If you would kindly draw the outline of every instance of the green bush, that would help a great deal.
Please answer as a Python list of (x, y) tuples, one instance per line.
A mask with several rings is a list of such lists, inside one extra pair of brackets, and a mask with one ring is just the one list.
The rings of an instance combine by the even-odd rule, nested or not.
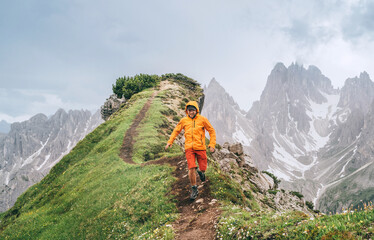
[(162, 109), (161, 113), (166, 116), (174, 116), (178, 114), (172, 109), (168, 108), (169, 109), (163, 110)]
[(309, 201), (306, 201), (306, 204), (309, 209), (313, 210), (314, 209), (314, 205), (313, 202)]
[(274, 189), (277, 189), (281, 180), (277, 178), (274, 174), (271, 173), (266, 171), (261, 171), (266, 174), (272, 178), (274, 182)]
[(181, 109), (185, 110), (186, 104), (186, 103), (182, 101), (181, 103), (180, 101), (180, 109)]
[(114, 93), (120, 98), (125, 97), (126, 99), (130, 99), (132, 95), (133, 95), (140, 92), (145, 89), (148, 88), (156, 86), (157, 82), (159, 82), (160, 77), (156, 75), (140, 74), (138, 75), (133, 76), (135, 77), (129, 77), (127, 76), (121, 77), (116, 80), (116, 84), (113, 84), (112, 87), (113, 93)]
[(171, 80), (183, 85), (188, 88), (188, 89), (193, 90), (197, 89), (200, 85), (198, 82), (180, 73), (175, 73), (177, 74), (172, 73), (168, 73), (161, 76), (161, 80)]
[(304, 197), (301, 193), (294, 191), (292, 191), (291, 194), (296, 196), (300, 199), (302, 199)]
[(277, 194), (278, 191), (279, 193), (279, 190), (270, 190), (269, 188), (268, 193), (275, 195)]

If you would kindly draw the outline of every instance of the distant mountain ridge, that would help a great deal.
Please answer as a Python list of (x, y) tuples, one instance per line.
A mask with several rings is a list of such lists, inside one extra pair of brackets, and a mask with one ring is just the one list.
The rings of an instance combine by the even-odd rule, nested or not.
[[(298, 64), (291, 64), (288, 68), (279, 62), (270, 73), (264, 90), (259, 101), (255, 102), (250, 110), (245, 114), (246, 120), (242, 118), (243, 112), (233, 100), (223, 102), (223, 99), (232, 99), (214, 79), (206, 90), (206, 105), (216, 106), (216, 110), (223, 107), (227, 113), (222, 117), (211, 108), (206, 108), (205, 113), (217, 129), (218, 133), (223, 138), (218, 138), (218, 143), (237, 141), (242, 142), (247, 153), (252, 156), (256, 165), (261, 169), (271, 172), (282, 179), (281, 186), (288, 189), (296, 189), (304, 194), (307, 199), (313, 200), (322, 211), (338, 211), (350, 204), (357, 204), (357, 197), (345, 198), (345, 202), (329, 204), (323, 196), (333, 195), (334, 200), (338, 199), (342, 191), (333, 193), (327, 190), (337, 189), (343, 178), (354, 178), (355, 172), (364, 167), (369, 167), (373, 161), (371, 149), (374, 149), (374, 144), (370, 137), (372, 129), (370, 123), (374, 113), (371, 108), (374, 97), (374, 84), (366, 72), (361, 73), (359, 77), (347, 79), (344, 86), (341, 90), (333, 88), (330, 80), (315, 66), (310, 66), (306, 69)], [(235, 129), (243, 129), (243, 140), (235, 138)], [(374, 200), (374, 195), (366, 194), (365, 200)], [(359, 187), (356, 192), (364, 189), (371, 184)], [(370, 175), (359, 178), (363, 180), (370, 180)]]
[(77, 142), (98, 126), (102, 121), (99, 111), (92, 115), (90, 111), (78, 110), (71, 110), (67, 112), (60, 108), (56, 113), (49, 118), (43, 114), (38, 114), (26, 121), (11, 124), (11, 131), (0, 139), (0, 211), (4, 211), (11, 207), (19, 195), (25, 191), (28, 187), (41, 180), (57, 162), (75, 146)]
[(220, 129), (220, 134), (217, 135), (217, 140), (222, 143), (226, 141), (229, 142), (239, 142), (245, 145), (250, 145), (251, 137), (254, 133), (253, 128), (253, 124), (247, 120), (245, 116), (246, 112), (240, 109), (239, 105), (237, 104), (231, 96), (226, 93), (224, 88), (213, 78), (209, 84), (204, 90), (206, 98), (211, 99), (214, 97), (215, 101), (207, 101), (204, 103), (204, 107), (202, 111), (203, 115), (207, 117), (216, 128)]

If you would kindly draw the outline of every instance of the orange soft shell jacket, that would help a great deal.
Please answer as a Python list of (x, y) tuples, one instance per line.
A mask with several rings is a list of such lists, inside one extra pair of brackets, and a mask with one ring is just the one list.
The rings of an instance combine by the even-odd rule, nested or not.
[(209, 123), (208, 119), (200, 115), (199, 114), (199, 110), (197, 102), (191, 101), (186, 104), (185, 110), (187, 115), (187, 106), (191, 105), (196, 107), (197, 111), (196, 115), (192, 120), (188, 115), (180, 120), (170, 137), (168, 143), (171, 145), (180, 132), (184, 129), (185, 130), (184, 134), (185, 138), (185, 149), (202, 150), (206, 150), (205, 141), (205, 128), (209, 132), (210, 138), (210, 142), (209, 147), (215, 148), (216, 140), (216, 136), (215, 131), (211, 124)]

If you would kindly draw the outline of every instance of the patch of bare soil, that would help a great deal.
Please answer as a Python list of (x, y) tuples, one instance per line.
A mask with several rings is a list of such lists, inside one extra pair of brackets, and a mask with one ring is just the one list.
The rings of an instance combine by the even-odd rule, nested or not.
[(157, 164), (169, 164), (175, 168), (173, 175), (177, 180), (173, 186), (170, 194), (174, 195), (177, 200), (177, 206), (180, 213), (180, 218), (172, 225), (176, 232), (176, 239), (186, 240), (193, 239), (215, 239), (215, 227), (220, 212), (217, 201), (210, 196), (210, 188), (209, 175), (204, 183), (200, 181), (199, 176), (197, 179), (199, 194), (196, 200), (189, 200), (190, 192), (191, 188), (188, 176), (187, 162), (184, 156), (178, 156), (180, 157), (168, 158), (163, 158), (157, 161), (153, 161), (145, 163), (142, 165)]

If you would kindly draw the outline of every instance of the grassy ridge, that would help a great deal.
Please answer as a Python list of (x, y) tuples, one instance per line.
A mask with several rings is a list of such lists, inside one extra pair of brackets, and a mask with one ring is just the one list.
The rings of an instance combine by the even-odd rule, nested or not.
[[(171, 196), (166, 197), (174, 180), (171, 174), (172, 168), (165, 166), (147, 166), (129, 165), (119, 158), (119, 151), (123, 141), (123, 137), (136, 115), (144, 105), (152, 93), (151, 89), (133, 96), (127, 106), (121, 110), (110, 120), (100, 126), (77, 145), (72, 152), (63, 158), (40, 183), (36, 184), (23, 194), (17, 201), (14, 207), (0, 216), (1, 239), (76, 239), (133, 238), (156, 229), (161, 229), (170, 221), (176, 218), (176, 208)], [(168, 233), (167, 229), (161, 234)]]
[(167, 151), (164, 151), (164, 148), (169, 137), (165, 132), (161, 130), (162, 127), (171, 128), (170, 124), (167, 123), (167, 119), (162, 113), (169, 109), (162, 103), (163, 92), (160, 92), (159, 96), (155, 97), (149, 109), (146, 114), (146, 117), (142, 121), (138, 128), (138, 135), (135, 139), (133, 150), (133, 161), (139, 163), (146, 161), (152, 160), (163, 157), (170, 157), (178, 155), (183, 154), (183, 152), (181, 148), (177, 146), (174, 146)]

